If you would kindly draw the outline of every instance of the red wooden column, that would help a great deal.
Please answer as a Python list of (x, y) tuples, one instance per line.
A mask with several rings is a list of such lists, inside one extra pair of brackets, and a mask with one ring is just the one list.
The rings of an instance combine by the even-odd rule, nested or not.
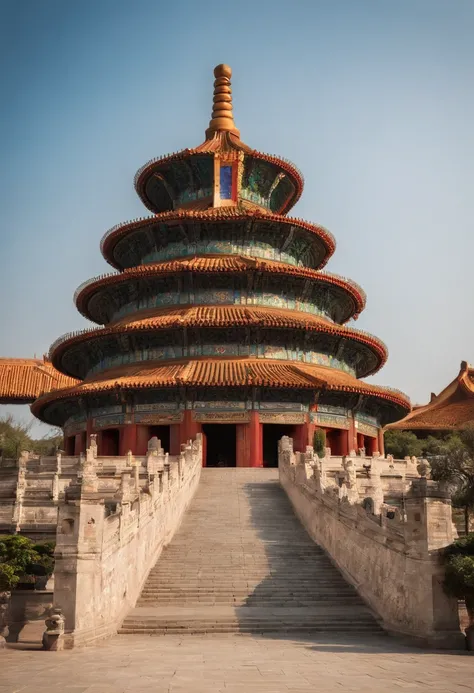
[(206, 467), (207, 465), (207, 437), (205, 433), (202, 433), (202, 440), (201, 438), (202, 444), (202, 467)]
[(249, 466), (250, 460), (250, 423), (236, 424), (236, 467), (242, 467)]
[(79, 456), (80, 454), (85, 452), (86, 451), (81, 448), (83, 448), (82, 441), (82, 437), (81, 433), (79, 433), (75, 435), (74, 440), (74, 456)]
[(355, 424), (353, 417), (349, 417), (348, 443), (348, 447), (347, 454), (352, 450), (357, 451), (357, 437), (356, 433)]
[(120, 430), (120, 435), (119, 456), (125, 456), (130, 451), (134, 454), (136, 454), (137, 438), (137, 428), (136, 424), (127, 424)]
[(147, 451), (149, 439), (150, 439), (148, 425), (136, 425), (136, 441), (135, 446), (136, 452), (135, 454), (139, 456), (145, 456)]
[(347, 429), (342, 429), (340, 432), (341, 454), (343, 456), (349, 454), (350, 450), (354, 448), (352, 444), (353, 440), (353, 427), (352, 425)]
[(184, 412), (183, 422), (181, 424), (181, 438), (180, 443), (187, 443), (189, 439), (195, 440), (197, 433), (202, 432), (202, 427), (201, 423), (193, 420), (192, 415), (192, 410), (186, 409)]
[(170, 455), (179, 455), (181, 448), (180, 449), (181, 441), (181, 429), (182, 423), (170, 424)]
[(378, 449), (379, 452), (382, 457), (385, 453), (384, 446), (384, 435), (383, 430), (381, 427), (378, 431)]
[(312, 446), (315, 427), (315, 424), (311, 423), (309, 415), (306, 415), (306, 419), (304, 423), (300, 425), (295, 425), (293, 435), (294, 451), (305, 452), (307, 445)]
[(252, 411), (250, 414), (250, 423), (248, 424), (249, 430), (249, 458), (247, 464), (244, 466), (257, 467), (263, 467), (263, 427), (259, 420), (259, 415), (258, 411)]

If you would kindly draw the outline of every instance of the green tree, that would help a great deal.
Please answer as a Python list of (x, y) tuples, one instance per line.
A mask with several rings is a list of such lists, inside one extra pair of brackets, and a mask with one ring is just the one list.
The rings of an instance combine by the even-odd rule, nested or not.
[(469, 534), (450, 545), (443, 550), (443, 555), (445, 563), (445, 574), (444, 587), (446, 592), (460, 599), (464, 599), (469, 618), (469, 625), (466, 631), (467, 638), (471, 643), (470, 650), (474, 642), (474, 534)]
[(313, 449), (316, 454), (320, 457), (324, 457), (326, 444), (326, 435), (324, 430), (320, 429), (315, 429), (313, 436)]
[(14, 567), (7, 563), (0, 563), (0, 592), (9, 592), (17, 585), (19, 581), (19, 577), (16, 573)]
[(474, 427), (469, 427), (460, 432), (458, 436), (453, 436), (448, 440), (442, 453), (430, 460), (431, 468), (431, 475), (434, 480), (443, 481), (451, 486), (453, 505), (464, 510), (465, 532), (469, 533), (469, 520), (470, 514), (474, 509)]
[(59, 429), (53, 429), (41, 439), (31, 439), (31, 449), (32, 452), (41, 456), (52, 456), (56, 454), (57, 450), (62, 448), (63, 442), (63, 436)]
[(462, 443), (458, 432), (447, 435), (443, 435), (440, 437), (436, 437), (432, 435), (428, 436), (426, 439), (422, 439), (421, 442), (423, 449), (422, 454), (426, 457), (436, 456), (449, 454), (450, 451), (456, 448)]
[(411, 456), (419, 457), (422, 453), (422, 443), (413, 432), (394, 430), (388, 430), (384, 436), (385, 452), (392, 455), (397, 459), (403, 459), (407, 456), (413, 457)]
[(32, 421), (27, 424), (17, 421), (12, 415), (8, 415), (0, 419), (0, 447), (3, 457), (17, 459), (22, 451), (27, 451), (44, 456), (54, 455), (57, 449), (62, 446), (63, 437), (59, 428), (51, 428), (49, 432), (40, 439), (32, 439), (29, 434), (34, 421)]
[(8, 458), (17, 458), (22, 450), (30, 450), (31, 446), (31, 440), (28, 435), (33, 423), (26, 424), (16, 421), (12, 415), (7, 415), (0, 419), (0, 437), (2, 452), (2, 456)]

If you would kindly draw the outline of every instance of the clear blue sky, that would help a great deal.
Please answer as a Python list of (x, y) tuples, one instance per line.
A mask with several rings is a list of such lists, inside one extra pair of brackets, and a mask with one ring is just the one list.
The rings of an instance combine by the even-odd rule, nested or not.
[[(100, 236), (115, 223), (147, 214), (133, 190), (133, 173), (150, 158), (202, 142), (210, 114), (214, 65), (225, 61), (233, 67), (234, 115), (244, 141), (259, 150), (282, 155), (294, 161), (305, 174), (305, 192), (293, 213), (324, 225), (334, 233), (338, 246), (328, 269), (359, 281), (368, 294), (367, 309), (354, 325), (380, 336), (391, 351), (387, 366), (371, 380), (403, 389), (415, 401), (424, 402), (456, 375), (461, 359), (474, 361), (474, 322), (472, 318), (474, 237), (472, 231), (474, 215), (474, 0), (246, 0), (230, 3), (202, 0), (80, 0), (0, 0), (1, 101), (0, 106), (0, 356), (41, 356), (58, 335), (87, 326), (72, 304), (73, 291), (83, 280), (109, 270), (99, 251)], [(28, 417), (28, 409), (14, 408), (16, 414)]]

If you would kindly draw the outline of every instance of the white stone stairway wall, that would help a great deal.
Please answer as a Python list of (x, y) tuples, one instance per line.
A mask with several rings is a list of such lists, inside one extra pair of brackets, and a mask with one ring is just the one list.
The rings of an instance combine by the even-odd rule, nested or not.
[(352, 587), (344, 580), (325, 554), (308, 535), (294, 514), (290, 503), (278, 482), (278, 470), (254, 469), (203, 469), (198, 490), (178, 532), (151, 571), (137, 604), (125, 620), (119, 632), (158, 634), (168, 633), (247, 632), (253, 633), (274, 632), (380, 632), (380, 628), (373, 616)]

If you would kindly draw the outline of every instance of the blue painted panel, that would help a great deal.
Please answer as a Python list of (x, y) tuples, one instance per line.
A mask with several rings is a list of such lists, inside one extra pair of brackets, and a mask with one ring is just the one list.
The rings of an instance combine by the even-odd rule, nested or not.
[(220, 199), (232, 199), (232, 166), (220, 166)]

